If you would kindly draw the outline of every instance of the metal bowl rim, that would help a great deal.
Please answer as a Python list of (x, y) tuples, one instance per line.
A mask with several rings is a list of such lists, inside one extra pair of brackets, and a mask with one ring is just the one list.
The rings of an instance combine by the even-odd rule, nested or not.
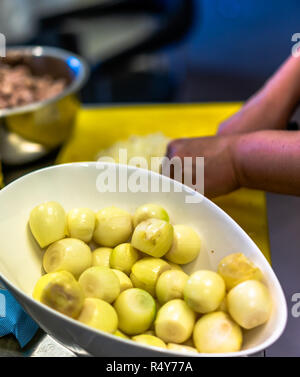
[(36, 45), (38, 46), (16, 46), (7, 48), (7, 51), (13, 51), (20, 52), (26, 56), (34, 56), (39, 57), (41, 56), (58, 58), (64, 61), (70, 57), (74, 57), (80, 62), (81, 68), (79, 73), (69, 85), (59, 94), (49, 99), (14, 108), (4, 109), (0, 110), (0, 118), (7, 116), (26, 113), (35, 111), (40, 109), (43, 107), (56, 102), (65, 97), (76, 92), (81, 89), (81, 88), (87, 80), (89, 75), (89, 69), (88, 65), (83, 58), (69, 51), (59, 48), (54, 47), (42, 46)]

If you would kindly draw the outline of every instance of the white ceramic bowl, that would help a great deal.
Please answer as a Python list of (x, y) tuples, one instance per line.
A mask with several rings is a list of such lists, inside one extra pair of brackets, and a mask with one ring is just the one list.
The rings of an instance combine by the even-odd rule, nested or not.
[[(243, 356), (255, 353), (267, 348), (279, 338), (285, 328), (287, 317), (286, 301), (280, 285), (272, 269), (261, 252), (248, 236), (232, 219), (206, 197), (199, 204), (186, 204), (186, 196), (192, 196), (202, 199), (197, 193), (177, 182), (148, 171), (122, 165), (115, 165), (116, 172), (133, 178), (132, 173), (138, 174), (145, 180), (151, 177), (161, 182), (170, 183), (171, 192), (98, 192), (96, 182), (100, 183), (99, 175), (108, 168), (112, 168), (112, 164), (76, 163), (46, 168), (27, 175), (17, 180), (0, 191), (0, 278), (24, 308), (41, 327), (65, 346), (79, 353), (84, 351), (96, 356), (165, 356), (184, 355), (178, 353), (142, 345), (95, 330), (67, 317), (32, 299), (31, 294), (34, 286), (42, 272), (42, 253), (33, 239), (28, 226), (28, 219), (31, 209), (38, 204), (47, 201), (59, 201), (67, 211), (74, 207), (89, 207), (94, 210), (113, 205), (123, 208), (133, 213), (136, 207), (145, 203), (154, 202), (162, 205), (168, 210), (172, 223), (190, 224), (200, 233), (202, 240), (202, 250), (197, 260), (184, 268), (189, 272), (199, 269), (216, 269), (219, 261), (228, 254), (241, 251), (254, 262), (263, 272), (274, 302), (274, 309), (268, 323), (248, 332), (245, 336), (242, 351), (218, 356)], [(196, 356), (217, 356), (213, 354), (199, 354)]]

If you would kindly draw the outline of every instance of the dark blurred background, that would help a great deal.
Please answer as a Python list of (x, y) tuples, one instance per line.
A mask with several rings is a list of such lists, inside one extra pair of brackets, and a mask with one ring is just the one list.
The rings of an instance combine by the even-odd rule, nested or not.
[(300, 15), (300, 4), (298, 0), (142, 0), (0, 0), (0, 22), (1, 32), (5, 34), (9, 45), (28, 44), (38, 44), (63, 47), (84, 56), (92, 66), (92, 75), (83, 92), (83, 102), (98, 103), (183, 102), (244, 100), (257, 90), (290, 53), (292, 45), (291, 36), (297, 32)]

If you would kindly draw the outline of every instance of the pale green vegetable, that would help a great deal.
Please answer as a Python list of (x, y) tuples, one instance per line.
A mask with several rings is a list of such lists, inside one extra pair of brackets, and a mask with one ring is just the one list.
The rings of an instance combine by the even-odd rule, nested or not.
[(218, 268), (218, 272), (223, 278), (225, 282), (227, 290), (229, 290), (240, 283), (247, 280), (262, 280), (262, 273), (260, 269), (242, 253), (235, 253), (225, 256), (220, 262)]
[(119, 270), (129, 275), (134, 264), (139, 258), (139, 252), (129, 243), (124, 243), (115, 247), (112, 252), (110, 256), (110, 264), (111, 268)]
[(85, 208), (75, 208), (68, 212), (67, 219), (68, 235), (73, 238), (79, 239), (85, 242), (90, 242), (93, 236), (95, 226), (95, 222), (96, 218), (95, 213), (91, 209)]
[(170, 270), (170, 267), (167, 262), (158, 258), (146, 257), (141, 259), (134, 264), (132, 268), (132, 272), (130, 278), (132, 282), (135, 287), (143, 289), (150, 293), (153, 296), (155, 296), (155, 287), (158, 279), (161, 274), (165, 271)]
[(113, 249), (111, 248), (103, 247), (99, 247), (101, 248), (96, 248), (92, 253), (92, 266), (95, 266), (110, 267), (110, 256)]
[(148, 334), (142, 334), (140, 335), (139, 335), (132, 337), (132, 340), (138, 343), (150, 346), (158, 347), (163, 348), (167, 348), (165, 343), (162, 340), (155, 336)]
[(230, 290), (227, 296), (227, 304), (229, 313), (236, 322), (245, 329), (252, 329), (267, 322), (270, 317), (272, 309), (272, 300), (269, 292), (266, 286), (257, 280), (249, 280), (239, 284)]
[(102, 246), (110, 247), (114, 247), (122, 243), (126, 242), (131, 237), (133, 228), (132, 221), (132, 217), (129, 213), (122, 209), (112, 206), (113, 207), (108, 207), (101, 210), (96, 214), (96, 225), (93, 238), (95, 242)]
[(172, 244), (173, 240), (173, 226), (167, 222), (162, 220), (156, 219), (149, 219), (138, 224), (133, 233), (131, 244), (137, 249), (149, 255), (154, 257), (159, 258), (166, 254), (170, 248)]
[(211, 312), (216, 310), (220, 305), (225, 296), (225, 284), (221, 276), (216, 273), (212, 271), (204, 270), (199, 270), (201, 271), (194, 272), (189, 278), (184, 289), (184, 299), (189, 306), (195, 311), (202, 314)]
[(189, 226), (183, 225), (174, 225), (174, 234), (172, 247), (170, 249), (166, 254), (165, 257), (167, 260), (177, 264), (186, 264), (192, 262), (198, 255), (200, 251), (201, 246), (201, 242), (200, 237), (194, 229)]
[(170, 270), (162, 273), (157, 281), (156, 288), (156, 294), (158, 301), (162, 304), (166, 303), (166, 302), (176, 298), (183, 299), (183, 293), (186, 283), (188, 279), (188, 275), (182, 271), (176, 270)]
[(47, 273), (61, 271), (63, 270), (68, 271), (73, 274), (76, 279), (79, 277), (82, 272), (91, 266), (92, 260), (92, 254), (90, 249), (88, 245), (82, 241), (77, 239), (70, 238), (66, 238), (55, 242), (48, 247), (43, 257), (43, 267)]
[(135, 288), (131, 288), (133, 289), (128, 289), (122, 292), (116, 300), (114, 306), (118, 315), (119, 321), (119, 329), (123, 332), (128, 335), (135, 335), (143, 333), (149, 329), (155, 317), (156, 311), (156, 307), (155, 302), (152, 296), (147, 292), (141, 289)]
[(114, 272), (108, 268), (99, 266), (95, 266), (89, 268), (82, 273), (79, 279), (79, 283), (84, 291), (86, 297), (96, 298), (101, 299), (109, 303), (111, 303), (117, 298), (120, 293), (120, 283), (118, 278)]
[(81, 322), (91, 327), (108, 333), (113, 334), (117, 331), (118, 323), (118, 318), (115, 309), (107, 302), (100, 299), (94, 298), (86, 298), (84, 302), (83, 308), (78, 319)]
[(119, 270), (113, 269), (111, 270), (115, 273), (119, 280), (120, 284), (120, 292), (122, 292), (127, 289), (133, 288), (133, 285), (130, 279), (126, 274)]
[(241, 349), (243, 339), (242, 336), (242, 332), (240, 328), (229, 316), (229, 315), (223, 312), (214, 312), (202, 316), (197, 322), (194, 329), (193, 336), (194, 342), (197, 349), (200, 353), (219, 353), (236, 352)]
[(66, 315), (73, 318), (77, 318), (83, 306), (84, 298), (84, 294), (82, 289), (78, 282), (75, 279), (72, 274), (66, 271), (61, 271), (43, 275), (37, 282), (34, 288), (33, 294), (33, 298)]
[(32, 233), (39, 245), (43, 248), (49, 245), (54, 242), (59, 240), (65, 237), (66, 233), (66, 216), (65, 212), (63, 208), (59, 203), (55, 202), (47, 202), (37, 206), (31, 211), (29, 219), (29, 225)]
[[(149, 333), (151, 335), (156, 335), (155, 332), (154, 321), (151, 325), (151, 326), (147, 332), (144, 333)], [(162, 305), (161, 305), (157, 299), (155, 299), (156, 307), (156, 316), (158, 312)]]
[(186, 341), (191, 336), (195, 322), (196, 315), (183, 300), (177, 299), (168, 302), (161, 307), (158, 312), (157, 316), (155, 320), (155, 332), (157, 336), (167, 343), (182, 343)]
[(140, 223), (148, 219), (153, 218), (159, 219), (164, 221), (169, 222), (169, 216), (165, 209), (162, 207), (156, 204), (144, 204), (137, 208), (137, 209), (134, 214), (133, 219), (134, 228), (135, 227)]

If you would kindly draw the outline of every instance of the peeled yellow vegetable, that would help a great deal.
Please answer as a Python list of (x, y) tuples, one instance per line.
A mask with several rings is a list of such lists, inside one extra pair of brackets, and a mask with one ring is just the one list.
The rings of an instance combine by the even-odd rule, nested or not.
[(124, 339), (128, 339), (129, 340), (130, 338), (119, 330), (117, 330), (114, 334), (114, 335)]
[(110, 270), (113, 271), (118, 278), (119, 279), (120, 287), (120, 292), (122, 292), (127, 289), (133, 288), (133, 285), (130, 279), (126, 274), (119, 270), (114, 269)]
[(96, 298), (101, 299), (109, 303), (111, 303), (117, 298), (120, 293), (120, 284), (119, 279), (114, 272), (110, 269), (106, 267), (95, 266), (89, 268), (82, 273), (79, 279), (79, 283), (84, 291), (86, 297)]
[(184, 289), (184, 299), (189, 306), (195, 311), (202, 314), (211, 312), (217, 309), (220, 305), (225, 296), (225, 284), (221, 276), (216, 273), (212, 271), (205, 270), (201, 270), (193, 273), (188, 279)]
[(242, 253), (235, 253), (227, 256), (220, 261), (218, 268), (218, 272), (223, 278), (225, 282), (227, 290), (231, 289), (238, 284), (244, 281), (249, 280), (262, 280), (262, 273), (260, 269)]
[(124, 243), (117, 246), (113, 249), (111, 254), (110, 257), (110, 264), (111, 268), (119, 270), (129, 275), (131, 271), (131, 269), (134, 264), (139, 258), (139, 252), (129, 243)]
[(153, 328), (153, 330), (151, 330), (151, 327), (149, 330), (144, 333), (145, 334), (155, 336), (155, 332)]
[(137, 249), (149, 255), (154, 257), (159, 258), (166, 254), (170, 248), (172, 244), (173, 240), (173, 226), (167, 222), (163, 220), (155, 219), (149, 219), (138, 224), (133, 233), (131, 244)]
[(135, 288), (131, 288), (133, 289), (128, 289), (122, 292), (116, 300), (114, 306), (118, 315), (119, 321), (119, 329), (123, 332), (128, 335), (135, 335), (143, 333), (149, 329), (155, 317), (156, 311), (156, 307), (155, 302), (152, 296), (147, 292), (141, 289)]
[(127, 212), (122, 209), (112, 206), (113, 207), (108, 207), (101, 210), (96, 214), (96, 225), (93, 238), (94, 238), (95, 242), (102, 246), (110, 247), (114, 247), (120, 244), (125, 242), (129, 239), (132, 234), (133, 227), (132, 222), (132, 216)]
[(62, 313), (73, 318), (77, 318), (83, 306), (84, 298), (84, 294), (81, 287), (72, 274), (66, 271), (61, 271), (43, 275), (37, 282), (34, 288), (33, 294), (33, 298)]
[(164, 208), (156, 204), (145, 204), (139, 207), (138, 207), (134, 214), (133, 219), (134, 228), (135, 227), (141, 222), (146, 220), (150, 218), (154, 218), (162, 220), (169, 222), (169, 218), (168, 214)]
[(99, 247), (101, 248), (96, 248), (92, 253), (92, 266), (95, 266), (110, 267), (110, 256), (113, 249), (111, 248), (103, 247)]
[(225, 296), (217, 310), (218, 311), (222, 311), (226, 313), (228, 313), (227, 302), (227, 297)]
[(143, 289), (150, 293), (153, 296), (155, 296), (155, 287), (158, 279), (161, 274), (165, 271), (170, 270), (170, 267), (167, 262), (158, 258), (146, 257), (141, 259), (134, 264), (132, 268), (132, 272), (130, 278), (132, 282), (135, 287)]
[(158, 300), (155, 300), (156, 304), (157, 311), (161, 308), (162, 304), (160, 304)]
[(182, 267), (179, 265), (169, 261), (168, 259), (168, 263), (172, 270), (176, 270), (183, 271)]
[(68, 212), (67, 218), (68, 234), (72, 238), (76, 238), (81, 240), (85, 242), (90, 242), (93, 236), (95, 226), (95, 222), (96, 218), (95, 213), (91, 210), (87, 208), (75, 208)]
[(194, 341), (193, 342), (193, 337), (191, 336), (190, 338), (181, 344), (181, 345), (188, 346), (194, 348), (195, 348)]
[[(155, 322), (154, 320), (149, 328), (150, 329), (146, 332), (144, 333), (148, 333), (148, 331), (150, 335), (156, 335), (155, 333), (155, 329), (154, 322)], [(159, 300), (155, 299), (156, 308), (156, 312), (155, 317), (155, 319), (158, 312), (161, 307), (161, 304), (157, 301)]]
[[(201, 252), (201, 240), (199, 235), (191, 226), (170, 224), (168, 214), (164, 208), (157, 204), (148, 203), (137, 208), (133, 216), (124, 210), (113, 206), (105, 208), (95, 213), (87, 208), (74, 208), (67, 214), (58, 202), (46, 202), (35, 207), (30, 213), (29, 224), (32, 234), (41, 247), (47, 247), (43, 257), (43, 268), (48, 273), (40, 278), (34, 288), (33, 297), (52, 308), (93, 328), (145, 345), (167, 349), (183, 354), (208, 353), (227, 353), (240, 351), (243, 341), (242, 328), (248, 330), (264, 324), (270, 319), (273, 305), (271, 296), (268, 289), (261, 281), (263, 277), (260, 269), (242, 253), (231, 254), (222, 259), (218, 266), (218, 273), (207, 270), (195, 271), (189, 277), (180, 266), (192, 262)], [(87, 243), (93, 248), (93, 253)]]
[(156, 288), (156, 294), (158, 301), (162, 304), (166, 303), (166, 302), (176, 298), (183, 299), (183, 293), (186, 283), (188, 279), (188, 275), (182, 271), (176, 270), (170, 270), (163, 272), (160, 276), (157, 281)]
[(39, 245), (43, 248), (49, 245), (54, 242), (59, 240), (65, 237), (66, 233), (66, 215), (64, 210), (60, 204), (56, 202), (47, 202), (37, 206), (31, 211), (29, 219), (29, 225), (32, 233)]
[(242, 345), (242, 332), (240, 328), (229, 316), (229, 315), (223, 312), (213, 312), (215, 313), (210, 313), (203, 316), (198, 320), (194, 328), (193, 337), (195, 345), (198, 351), (202, 353), (220, 353), (235, 352), (239, 351)]
[(75, 278), (78, 278), (82, 272), (91, 266), (92, 260), (92, 254), (89, 246), (82, 241), (77, 239), (70, 238), (66, 238), (55, 242), (48, 247), (44, 255), (43, 260), (43, 267), (47, 273), (60, 271), (65, 270), (71, 272)]
[(198, 255), (200, 251), (201, 243), (200, 237), (194, 229), (189, 226), (183, 225), (174, 225), (174, 234), (172, 247), (170, 249), (166, 254), (165, 257), (167, 260), (177, 264), (185, 264), (189, 263), (195, 259)]
[(183, 353), (198, 353), (198, 352), (195, 348), (188, 346), (181, 345), (173, 343), (168, 343), (167, 347), (169, 350), (178, 352)]
[(94, 328), (108, 333), (113, 334), (117, 331), (118, 323), (118, 318), (115, 309), (108, 303), (100, 299), (94, 298), (86, 298), (84, 302), (83, 308), (78, 319), (81, 322), (89, 326)]
[(132, 337), (132, 340), (138, 343), (150, 346), (163, 348), (167, 348), (165, 343), (162, 340), (155, 336), (147, 334), (143, 334), (139, 335)]
[(272, 306), (272, 300), (269, 292), (266, 286), (257, 280), (249, 280), (239, 284), (230, 290), (227, 296), (227, 304), (228, 310), (233, 319), (241, 326), (246, 329), (251, 329), (267, 322), (271, 314)]
[(196, 315), (183, 300), (176, 299), (168, 302), (161, 307), (158, 312), (155, 321), (155, 332), (157, 336), (167, 343), (182, 343), (186, 341), (191, 336), (195, 322)]

